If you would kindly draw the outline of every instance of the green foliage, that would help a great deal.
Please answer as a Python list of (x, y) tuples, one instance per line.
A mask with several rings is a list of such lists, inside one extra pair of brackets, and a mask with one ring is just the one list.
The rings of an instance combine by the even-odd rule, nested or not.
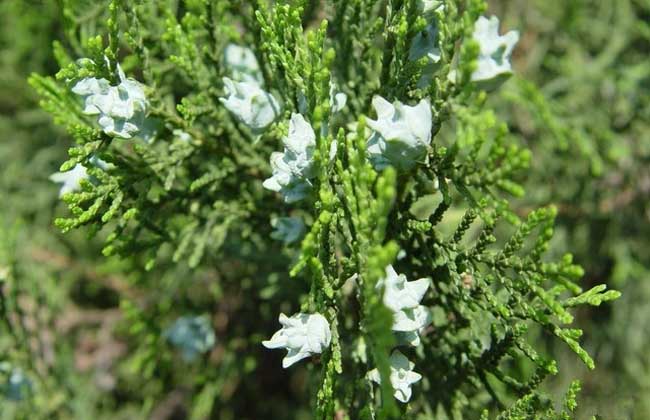
[[(51, 127), (30, 98), (23, 103), (2, 102), (1, 134), (17, 138), (1, 148), (2, 194), (12, 198), (0, 204), (0, 360), (22, 368), (34, 385), (22, 401), (0, 406), (0, 418), (269, 418), (568, 419), (576, 417), (580, 385), (590, 377), (573, 369), (577, 358), (592, 371), (595, 340), (607, 347), (630, 314), (618, 304), (600, 339), (582, 316), (588, 306), (605, 308), (622, 294), (611, 288), (640, 289), (631, 278), (647, 274), (647, 255), (634, 247), (649, 236), (637, 223), (645, 217), (647, 188), (636, 181), (648, 147), (634, 140), (647, 131), (647, 99), (635, 94), (632, 108), (627, 98), (648, 76), (646, 67), (634, 64), (640, 53), (635, 41), (648, 38), (649, 29), (636, 18), (649, 10), (628, 0), (619, 12), (597, 8), (627, 30), (582, 67), (570, 62), (595, 51), (604, 34), (588, 26), (596, 17), (584, 18), (591, 1), (538, 9), (550, 15), (554, 30), (521, 27), (525, 43), (517, 57), (523, 72), (496, 92), (485, 93), (471, 79), (481, 49), (472, 36), (475, 21), (488, 7), (483, 0), (448, 0), (431, 15), (420, 13), (418, 0), (292, 1), (63, 1), (46, 17), (25, 10), (20, 0), (11, 0), (0, 7), (9, 16), (24, 15), (21, 32), (44, 28), (27, 44), (17, 43), (0, 56), (14, 81), (33, 71), (29, 83), (58, 128)], [(373, 95), (411, 105), (426, 97), (431, 103), (433, 137), (425, 156), (409, 171), (373, 169), (366, 152)], [(433, 283), (421, 303), (432, 313), (432, 325), (420, 333), (422, 345), (401, 348), (422, 376), (406, 405), (394, 399), (389, 356), (398, 343), (391, 329), (394, 314), (384, 305), (382, 280), (389, 263), (410, 279), (428, 277)], [(144, 85), (149, 110), (138, 137), (126, 140), (107, 135), (71, 88), (89, 76), (119, 84), (118, 65)], [(282, 103), (282, 113), (262, 134), (254, 133), (223, 106), (224, 78), (231, 74), (223, 53), (230, 42), (251, 48), (260, 66), (265, 89)], [(272, 173), (268, 158), (280, 148), (292, 113), (301, 113), (316, 133), (309, 197), (289, 205), (261, 184)], [(327, 351), (282, 371), (279, 354), (267, 352), (260, 343), (275, 331), (280, 313), (320, 313), (328, 320), (332, 337)], [(215, 347), (192, 362), (184, 361), (164, 336), (176, 317), (208, 314), (216, 336)], [(408, 60), (411, 41), (433, 19), (437, 19), (440, 57), (428, 87), (417, 87), (428, 62)], [(85, 164), (89, 176), (57, 206), (56, 187), (46, 180), (53, 171), (70, 169)], [(298, 245), (271, 239), (273, 217), (301, 216), (308, 230)], [(616, 363), (633, 370), (641, 357), (626, 357), (640, 347), (615, 346)], [(334, 113), (330, 85), (348, 95), (345, 109)], [(602, 109), (596, 118), (586, 112), (604, 94), (614, 109)], [(570, 47), (565, 54), (558, 35), (566, 26)], [(371, 382), (366, 373), (377, 368), (382, 384)], [(20, 63), (30, 49), (37, 51), (26, 66)], [(527, 21), (526, 5), (512, 11)], [(7, 116), (13, 112), (23, 124), (12, 124)], [(551, 396), (566, 393), (561, 407)], [(596, 39), (580, 46), (586, 32)], [(525, 36), (541, 38), (532, 47)], [(83, 346), (97, 350), (90, 358)], [(595, 244), (605, 234), (607, 244)]]
[[(650, 72), (643, 62), (648, 41), (648, 3), (637, 1), (605, 2), (582, 0), (568, 6), (562, 1), (535, 1), (531, 7), (510, 8), (498, 1), (495, 13), (506, 12), (505, 18), (527, 23), (521, 30), (531, 36), (527, 54), (519, 57), (523, 77), (504, 86), (503, 99), (496, 106), (504, 110), (511, 126), (530, 147), (535, 158), (528, 176), (529, 194), (520, 206), (535, 206), (552, 200), (558, 208), (557, 232), (550, 248), (556, 252), (573, 251), (576, 261), (585, 267), (584, 285), (599, 297), (603, 282), (623, 293), (617, 305), (580, 310), (577, 322), (580, 328), (585, 330), (584, 345), (594, 357), (598, 368), (587, 376), (579, 369), (565, 369), (557, 385), (563, 389), (572, 377), (583, 379), (583, 392), (588, 397), (579, 407), (581, 417), (600, 414), (605, 418), (647, 418), (650, 414), (650, 407), (645, 400), (633, 396), (645, 394), (649, 388), (648, 375), (643, 348), (648, 345), (647, 308), (644, 303), (650, 295), (648, 248), (648, 189), (645, 183), (649, 153), (647, 137), (650, 121), (648, 96), (643, 94), (650, 80)], [(601, 297), (587, 298), (596, 304)], [(617, 295), (610, 291), (605, 296)]]

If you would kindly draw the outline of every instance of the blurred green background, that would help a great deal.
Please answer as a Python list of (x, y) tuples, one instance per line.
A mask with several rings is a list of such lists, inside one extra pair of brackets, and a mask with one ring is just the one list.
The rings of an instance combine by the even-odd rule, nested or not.
[[(133, 419), (149, 412), (152, 419), (233, 418), (240, 412), (257, 419), (271, 403), (276, 413), (309, 419), (309, 414), (292, 411), (292, 401), (301, 400), (305, 377), (298, 373), (277, 378), (256, 377), (256, 383), (241, 383), (242, 376), (255, 368), (256, 359), (265, 360), (258, 348), (247, 366), (229, 364), (224, 346), (218, 344), (208, 360), (221, 371), (217, 382), (202, 367), (187, 367), (164, 355), (150, 354), (159, 335), (133, 334), (134, 323), (159, 332), (164, 320), (152, 320), (128, 304), (156, 285), (160, 295), (181, 294), (189, 312), (224, 294), (211, 288), (209, 269), (191, 272), (181, 267), (161, 267), (152, 273), (144, 273), (134, 264), (103, 258), (98, 240), (89, 240), (80, 232), (61, 236), (53, 226), (54, 216), (66, 211), (58, 199), (58, 187), (47, 179), (65, 159), (70, 139), (49, 120), (26, 81), (30, 73), (53, 74), (58, 70), (53, 55), (52, 41), (65, 39), (66, 20), (76, 18), (87, 35), (94, 34), (95, 24), (104, 13), (105, 2), (79, 1), (78, 16), (64, 16), (58, 1), (1, 0), (0, 7), (0, 290), (15, 307), (0, 307), (4, 318), (15, 308), (22, 315), (19, 328), (0, 335), (0, 360), (34, 375), (34, 406), (0, 398), (0, 418), (68, 418)], [(562, 345), (538, 337), (540, 346), (559, 360), (560, 374), (545, 385), (553, 395), (562, 393), (574, 377), (583, 380), (578, 419), (597, 414), (606, 419), (650, 419), (650, 170), (650, 0), (505, 0), (490, 2), (490, 12), (501, 17), (503, 30), (518, 29), (522, 35), (514, 57), (516, 76), (489, 100), (520, 141), (533, 151), (533, 164), (526, 183), (527, 196), (514, 204), (522, 215), (541, 205), (554, 204), (560, 209), (552, 253), (572, 252), (585, 270), (584, 289), (603, 282), (623, 292), (623, 297), (607, 307), (580, 309), (577, 326), (584, 329), (584, 347), (595, 357), (597, 369), (590, 373)], [(218, 331), (227, 324), (216, 307), (212, 321)], [(248, 303), (233, 299), (228, 310), (245, 312)], [(264, 400), (250, 404), (252, 394)]]

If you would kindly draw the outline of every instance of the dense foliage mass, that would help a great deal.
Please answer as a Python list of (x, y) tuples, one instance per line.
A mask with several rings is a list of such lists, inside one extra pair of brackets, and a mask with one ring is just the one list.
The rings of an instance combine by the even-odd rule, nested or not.
[[(650, 143), (642, 140), (650, 128), (649, 67), (642, 62), (650, 33), (650, 7), (640, 1), (494, 2), (489, 11), (482, 0), (292, 1), (65, 1), (34, 6), (19, 0), (1, 2), (0, 195), (0, 392), (0, 418), (194, 419), (269, 418), (567, 419), (583, 415), (642, 418), (650, 412), (642, 390), (650, 390), (650, 376), (644, 356), (647, 341), (648, 217)], [(586, 401), (577, 408), (581, 386)]]

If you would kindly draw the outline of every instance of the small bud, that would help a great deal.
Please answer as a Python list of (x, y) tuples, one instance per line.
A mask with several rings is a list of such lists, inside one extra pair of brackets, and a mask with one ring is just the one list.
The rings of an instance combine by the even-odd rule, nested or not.
[(374, 131), (367, 143), (368, 157), (378, 171), (390, 165), (401, 171), (409, 170), (425, 155), (431, 140), (432, 116), (430, 103), (428, 99), (423, 99), (415, 106), (404, 105), (397, 100), (393, 105), (380, 96), (375, 96), (372, 102), (377, 114), (377, 120), (368, 119), (367, 124)]
[(386, 272), (386, 277), (377, 283), (377, 288), (384, 287), (384, 293), (383, 302), (386, 307), (393, 311), (394, 319), (391, 329), (397, 333), (399, 341), (405, 344), (415, 346), (419, 345), (420, 341), (419, 333), (430, 324), (432, 319), (430, 311), (420, 303), (430, 285), (430, 280), (426, 278), (408, 282), (405, 275), (396, 273), (392, 265), (388, 265), (385, 270)]
[(189, 362), (195, 360), (198, 356), (211, 350), (216, 341), (213, 329), (208, 318), (204, 316), (184, 316), (177, 319), (162, 335), (173, 345), (179, 349), (184, 360)]
[(298, 313), (289, 318), (285, 314), (280, 314), (279, 321), (283, 327), (273, 335), (270, 340), (264, 341), (262, 344), (267, 348), (272, 349), (285, 347), (288, 352), (282, 363), (283, 368), (287, 368), (299, 361), (310, 356), (321, 353), (330, 345), (331, 335), (329, 324), (325, 318), (320, 314), (314, 314)]
[(253, 133), (258, 134), (262, 132), (276, 119), (280, 112), (280, 105), (273, 95), (261, 89), (256, 83), (244, 82), (236, 82), (224, 76), (223, 80), (225, 87), (226, 97), (219, 99), (229, 111), (239, 120), (250, 128)]
[(496, 88), (512, 74), (512, 70), (510, 59), (513, 49), (519, 38), (519, 33), (516, 31), (511, 31), (502, 36), (498, 34), (499, 24), (499, 20), (495, 15), (488, 19), (482, 16), (476, 21), (473, 37), (480, 45), (480, 50), (478, 58), (477, 68), (473, 73), (471, 77), (472, 81), (477, 82), (485, 88), (490, 89)]
[(224, 51), (224, 64), (230, 71), (230, 76), (234, 81), (253, 83), (263, 86), (264, 81), (260, 67), (254, 52), (250, 49), (232, 43), (227, 45)]
[(106, 79), (86, 78), (81, 80), (72, 88), (72, 92), (84, 98), (84, 108), (82, 112), (87, 115), (98, 115), (98, 123), (106, 134), (119, 138), (129, 139), (138, 134), (145, 120), (145, 115), (148, 105), (142, 85), (133, 79), (127, 79), (118, 63), (117, 69), (121, 83), (113, 87)]
[[(410, 362), (400, 351), (396, 350), (391, 354), (390, 361), (390, 381), (394, 391), (394, 397), (399, 401), (406, 404), (410, 399), (412, 395), (412, 391), (411, 386), (421, 380), (422, 376), (418, 373), (413, 371), (415, 364)], [(374, 369), (368, 373), (368, 378), (377, 383), (382, 383), (378, 369)]]
[(311, 178), (315, 177), (313, 166), (316, 137), (311, 125), (307, 122), (301, 114), (293, 113), (290, 121), (288, 136), (283, 139), (285, 148), (284, 152), (274, 152), (271, 156), (272, 176), (264, 181), (263, 186), (270, 190), (282, 193), (284, 197), (285, 202), (289, 203), (299, 201), (306, 197), (311, 188)]

